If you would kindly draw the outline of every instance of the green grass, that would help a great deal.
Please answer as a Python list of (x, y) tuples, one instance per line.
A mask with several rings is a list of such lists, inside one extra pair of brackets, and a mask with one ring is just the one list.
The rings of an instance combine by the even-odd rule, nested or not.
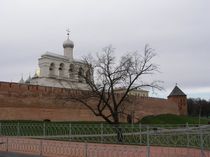
[[(192, 124), (199, 124), (199, 119), (198, 117), (182, 116), (175, 115), (169, 114), (161, 114), (163, 115), (151, 116), (147, 116), (141, 119), (140, 123), (145, 124), (187, 124), (185, 123)], [(210, 119), (205, 118), (201, 118), (200, 120), (200, 124), (208, 124), (208, 123), (210, 120)]]

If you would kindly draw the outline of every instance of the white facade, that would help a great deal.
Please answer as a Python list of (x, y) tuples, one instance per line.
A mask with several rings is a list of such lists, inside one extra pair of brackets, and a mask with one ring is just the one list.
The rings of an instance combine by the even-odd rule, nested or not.
[(60, 55), (53, 53), (47, 52), (40, 57), (42, 58), (39, 58), (39, 62), (40, 74), (35, 76), (30, 80), (30, 84), (45, 86), (67, 88), (89, 90), (88, 85), (83, 77), (80, 76), (84, 76), (83, 75), (88, 77), (93, 80), (93, 70), (89, 68), (91, 66), (87, 66), (89, 65), (82, 63), (84, 62), (74, 60), (73, 55), (73, 51), (74, 45), (72, 41), (68, 37), (66, 41), (64, 41), (63, 45), (64, 51), (64, 55)]

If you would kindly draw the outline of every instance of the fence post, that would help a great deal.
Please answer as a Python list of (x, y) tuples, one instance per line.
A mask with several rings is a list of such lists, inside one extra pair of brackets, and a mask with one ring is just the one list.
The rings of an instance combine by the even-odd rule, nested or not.
[[(131, 125), (132, 129), (132, 138), (134, 139), (135, 138), (134, 133), (134, 126), (133, 121)], [(127, 128), (130, 129), (130, 128), (131, 127)]]
[(150, 129), (149, 131), (149, 126), (147, 126), (147, 153), (146, 157), (150, 157), (150, 140), (149, 137), (150, 139), (149, 135), (150, 131), (149, 133)]
[(190, 141), (189, 136), (189, 126), (187, 121), (186, 125), (187, 131), (186, 129), (187, 139), (187, 146), (189, 149), (189, 142), (190, 144), (189, 139)]
[(199, 128), (200, 132), (200, 145), (201, 153), (201, 157), (205, 157), (204, 148), (204, 146), (203, 143), (204, 145), (203, 141), (204, 143), (203, 138), (203, 133), (201, 128)]
[(87, 141), (85, 141), (84, 154), (85, 157), (88, 157), (87, 146), (88, 148)]
[(131, 124), (132, 128), (132, 132), (134, 132), (134, 123)]
[(19, 136), (20, 134), (20, 122), (18, 122), (16, 126), (16, 136)]
[(189, 157), (189, 148), (190, 144), (189, 131), (189, 126), (187, 121), (186, 123), (186, 129), (185, 130), (186, 134), (187, 138), (186, 136), (187, 140), (187, 154)]
[(139, 134), (140, 142), (140, 146), (142, 143), (142, 130), (141, 132), (142, 128), (141, 123), (139, 123), (139, 127), (140, 135)]
[(71, 141), (72, 129), (71, 131), (72, 126), (70, 122), (69, 127), (69, 141)]
[(43, 126), (43, 135), (45, 138), (46, 132), (46, 125), (44, 121)]
[(9, 141), (7, 136), (6, 141), (6, 152), (8, 152), (9, 146)]
[(0, 121), (0, 136), (2, 136), (2, 123)]
[(103, 143), (103, 123), (101, 123), (101, 128), (100, 126), (101, 130), (101, 143)]
[(43, 145), (43, 142), (41, 138), (40, 141), (40, 156), (42, 156), (43, 152), (43, 147), (42, 149)]

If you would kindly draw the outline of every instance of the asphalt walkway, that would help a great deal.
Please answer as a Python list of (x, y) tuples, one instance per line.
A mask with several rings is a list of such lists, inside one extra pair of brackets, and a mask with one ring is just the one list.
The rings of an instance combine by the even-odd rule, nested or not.
[(40, 157), (42, 156), (34, 155), (30, 155), (17, 153), (13, 153), (3, 152), (0, 151), (0, 157)]

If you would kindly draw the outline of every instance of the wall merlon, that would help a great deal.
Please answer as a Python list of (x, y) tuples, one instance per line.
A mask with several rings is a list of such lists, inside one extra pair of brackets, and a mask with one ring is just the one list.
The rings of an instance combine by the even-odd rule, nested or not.
[[(95, 117), (86, 107), (79, 103), (74, 101), (67, 101), (64, 106), (63, 101), (66, 96), (75, 97), (85, 93), (89, 95), (91, 91), (84, 91), (73, 89), (60, 88), (34, 85), (16, 83), (6, 82), (0, 82), (0, 120), (19, 119), (24, 119), (41, 120), (48, 119), (58, 121), (72, 120), (76, 120), (87, 121), (92, 120), (96, 121), (100, 119), (99, 117)], [(154, 98), (148, 97), (143, 97), (130, 95), (131, 99), (135, 101), (129, 105), (133, 105), (136, 117), (141, 118), (147, 115), (153, 115), (169, 113), (175, 114), (179, 114), (178, 110), (177, 103), (171, 102), (167, 99)], [(132, 112), (131, 107), (126, 111), (129, 115)], [(94, 104), (95, 103), (95, 99), (89, 101)], [(126, 116), (122, 119), (126, 121)], [(116, 96), (120, 98), (120, 95)]]
[(16, 83), (12, 82), (0, 82), (0, 92), (1, 94), (16, 93), (15, 95), (20, 95), (24, 94), (25, 95), (27, 94), (29, 96), (33, 95), (34, 96), (53, 96), (57, 95), (61, 96), (61, 95), (65, 96), (72, 95), (76, 95), (81, 94), (81, 92), (80, 90), (70, 89), (61, 88), (53, 87), (49, 87), (36, 85), (24, 84)]

